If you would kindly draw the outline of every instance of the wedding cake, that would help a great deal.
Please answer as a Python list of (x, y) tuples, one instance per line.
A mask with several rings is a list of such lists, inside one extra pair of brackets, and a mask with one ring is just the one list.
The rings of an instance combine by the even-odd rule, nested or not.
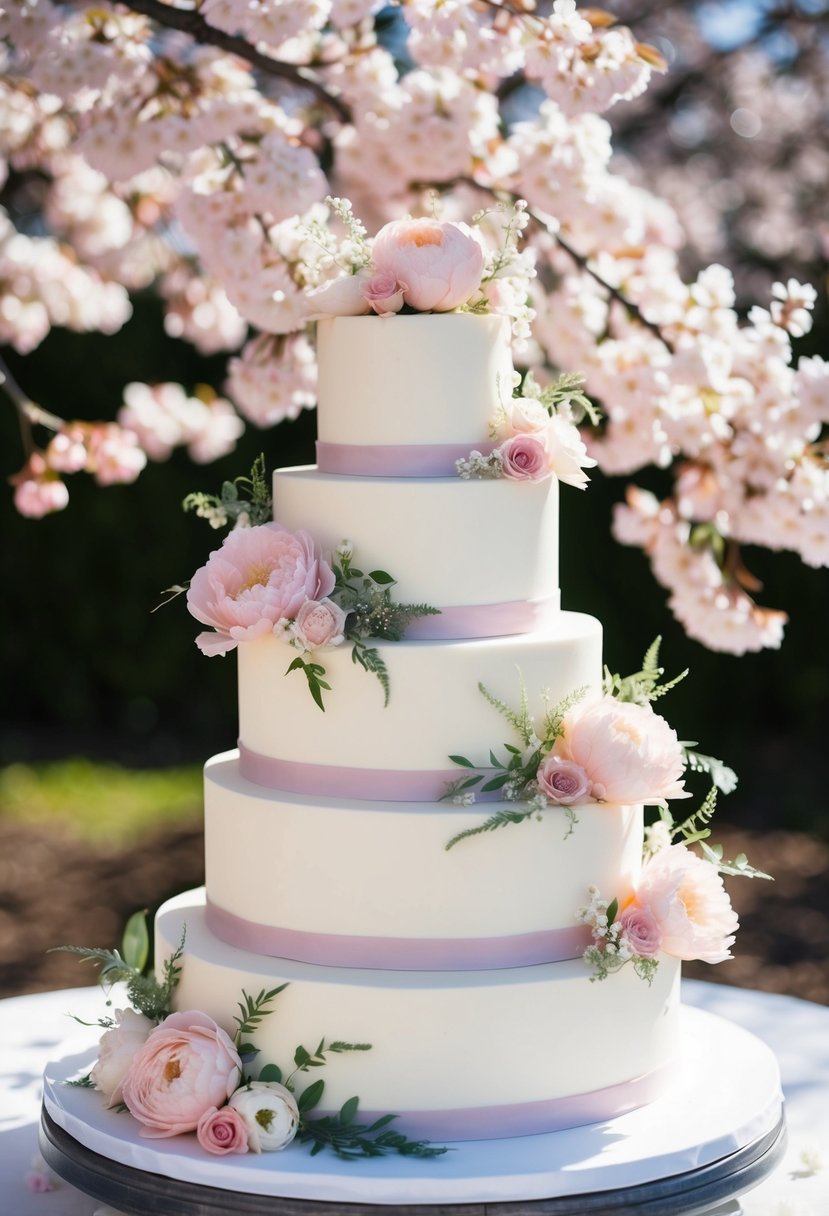
[[(559, 479), (555, 476), (458, 476), (470, 463), (490, 463), (513, 392), (509, 321), (501, 316), (457, 313), (332, 317), (319, 323), (318, 465), (275, 472), (272, 541), (314, 540), (302, 577), (309, 603), (332, 603), (319, 572), (336, 554), (358, 573), (393, 570), (395, 600), (437, 609), (413, 617), (402, 640), (371, 640), (384, 680), (374, 679), (324, 613), (301, 629), (272, 623), (252, 638), (249, 618), (228, 625), (215, 617), (222, 575), (215, 563), (208, 576), (191, 588), (191, 611), (217, 629), (220, 650), (238, 645), (240, 746), (209, 761), (205, 770), (206, 888), (169, 901), (155, 919), (157, 960), (169, 958), (185, 935), (175, 1007), (204, 1012), (226, 1028), (241, 994), (283, 989), (275, 1017), (262, 1019), (254, 1038), (261, 1060), (283, 1059), (293, 1045), (335, 1038), (372, 1047), (343, 1055), (328, 1073), (323, 1108), (334, 1111), (356, 1093), (366, 1116), (392, 1112), (405, 1133), (440, 1141), (524, 1135), (604, 1119), (652, 1100), (666, 1084), (678, 1035), (679, 959), (664, 951), (645, 979), (633, 966), (620, 967), (602, 983), (584, 955), (592, 940), (589, 916), (576, 917), (593, 892), (629, 893), (640, 880), (644, 841), (643, 806), (590, 795), (544, 799), (520, 826), (446, 848), (489, 816), (515, 809), (497, 782), (489, 794), (445, 797), (469, 771), (458, 759), (486, 757), (500, 737), (496, 704), (517, 704), (523, 683), (541, 713), (578, 691), (591, 702), (602, 689), (602, 634), (598, 620), (560, 609), (557, 560)], [(236, 604), (255, 586), (256, 572), (235, 583)], [(237, 561), (225, 544), (216, 560)], [(304, 671), (286, 671), (299, 653)]]
[[(482, 242), (464, 225), (416, 219), (388, 224), (369, 246), (344, 206), (351, 271), (311, 292), (318, 329), (319, 384), (317, 465), (276, 470), (271, 491), (263, 461), (216, 495), (192, 494), (184, 504), (230, 532), (189, 583), (187, 608), (206, 627), (195, 642), (207, 656), (238, 650), (239, 748), (210, 759), (205, 770), (206, 885), (164, 904), (155, 918), (155, 971), (147, 973), (148, 933), (141, 913), (130, 919), (120, 951), (68, 947), (99, 966), (105, 986), (122, 980), (130, 1007), (104, 1017), (95, 1064), (70, 1084), (93, 1090), (134, 1118), (116, 1134), (80, 1095), (67, 1124), (88, 1144), (90, 1118), (102, 1127), (92, 1146), (156, 1173), (259, 1192), (262, 1175), (188, 1165), (180, 1154), (138, 1150), (132, 1142), (195, 1135), (202, 1157), (281, 1150), (294, 1140), (345, 1159), (442, 1155), (445, 1141), (509, 1139), (610, 1120), (670, 1092), (680, 1032), (679, 975), (682, 959), (728, 959), (737, 923), (720, 874), (753, 872), (742, 856), (729, 863), (707, 840), (716, 787), (693, 813), (674, 821), (668, 800), (685, 798), (684, 770), (707, 771), (723, 789), (736, 780), (726, 766), (684, 744), (651, 704), (669, 690), (652, 643), (638, 672), (622, 679), (603, 666), (601, 625), (591, 616), (561, 610), (558, 574), (559, 486), (585, 487), (592, 461), (575, 425), (594, 409), (571, 374), (544, 385), (512, 369), (510, 320), (490, 305), (510, 299), (505, 280), (520, 223), (508, 221), (507, 252), (485, 259)], [(281, 1173), (266, 1185), (280, 1195)]]

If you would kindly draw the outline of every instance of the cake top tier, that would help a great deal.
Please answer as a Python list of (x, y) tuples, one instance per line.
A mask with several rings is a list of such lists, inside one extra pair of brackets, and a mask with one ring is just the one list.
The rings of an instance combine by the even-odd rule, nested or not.
[(329, 318), (318, 323), (319, 396), (318, 401), (318, 464), (326, 472), (411, 476), (452, 475), (456, 459), (467, 456), (472, 449), (489, 450), (495, 446), (489, 431), (512, 397), (514, 373), (511, 356), (509, 320), (503, 316), (454, 313)]

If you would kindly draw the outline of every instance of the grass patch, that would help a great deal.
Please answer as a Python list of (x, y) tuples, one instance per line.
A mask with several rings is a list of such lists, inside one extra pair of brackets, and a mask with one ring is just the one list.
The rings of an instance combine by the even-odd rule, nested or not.
[(52, 763), (14, 764), (0, 770), (0, 815), (29, 823), (55, 825), (85, 840), (122, 845), (128, 844), (145, 831), (198, 820), (202, 811), (202, 770), (196, 766), (158, 770), (130, 770), (114, 764), (96, 763), (83, 758)]

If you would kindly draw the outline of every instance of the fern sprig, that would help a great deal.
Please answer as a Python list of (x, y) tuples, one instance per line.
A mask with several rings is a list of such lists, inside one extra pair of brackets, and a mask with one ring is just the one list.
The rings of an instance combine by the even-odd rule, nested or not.
[(348, 1100), (337, 1114), (313, 1120), (303, 1120), (298, 1135), (299, 1143), (312, 1142), (311, 1156), (315, 1156), (327, 1147), (343, 1160), (380, 1157), (393, 1153), (424, 1158), (436, 1157), (450, 1151), (446, 1147), (433, 1145), (423, 1140), (410, 1140), (403, 1133), (393, 1130), (389, 1125), (398, 1117), (392, 1114), (384, 1115), (368, 1125), (355, 1122), (359, 1104), (357, 1097)]
[(381, 685), (384, 695), (384, 707), (389, 704), (391, 686), (387, 666), (380, 653), (376, 648), (366, 646), (363, 641), (358, 640), (353, 643), (352, 652), (352, 661), (362, 667), (365, 671), (376, 675)]
[(526, 747), (530, 746), (535, 738), (535, 727), (529, 712), (526, 686), (522, 675), (521, 680), (521, 695), (520, 710), (515, 710), (488, 690), (482, 683), (478, 684), (479, 691), (485, 698), (513, 727), (519, 735)]
[(532, 806), (528, 806), (522, 810), (503, 808), (475, 827), (466, 829), (452, 837), (445, 846), (445, 850), (448, 851), (462, 840), (485, 833), (494, 831), (512, 824), (520, 823), (531, 817), (539, 815), (538, 809)]
[(233, 1016), (237, 1026), (235, 1041), (237, 1048), (247, 1036), (253, 1035), (265, 1016), (275, 1011), (269, 1007), (278, 995), (288, 987), (287, 982), (271, 990), (261, 990), (254, 998), (243, 989), (242, 994), (242, 1000), (237, 1003), (242, 1017)]

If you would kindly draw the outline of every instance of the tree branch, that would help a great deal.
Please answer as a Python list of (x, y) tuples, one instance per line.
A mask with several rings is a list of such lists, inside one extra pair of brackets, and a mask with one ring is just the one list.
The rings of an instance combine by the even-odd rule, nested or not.
[(287, 81), (296, 87), (312, 94), (344, 122), (351, 121), (351, 111), (344, 101), (329, 90), (320, 78), (307, 68), (284, 62), (263, 53), (241, 36), (229, 34), (210, 25), (196, 9), (177, 8), (161, 0), (122, 0), (128, 8), (152, 19), (160, 25), (186, 33), (200, 44), (211, 45), (238, 56), (268, 75)]
[(57, 432), (64, 426), (63, 420), (45, 410), (30, 399), (17, 382), (4, 359), (0, 355), (0, 386), (14, 405), (18, 420), (26, 461), (36, 449), (33, 433), (33, 425), (41, 425)]

